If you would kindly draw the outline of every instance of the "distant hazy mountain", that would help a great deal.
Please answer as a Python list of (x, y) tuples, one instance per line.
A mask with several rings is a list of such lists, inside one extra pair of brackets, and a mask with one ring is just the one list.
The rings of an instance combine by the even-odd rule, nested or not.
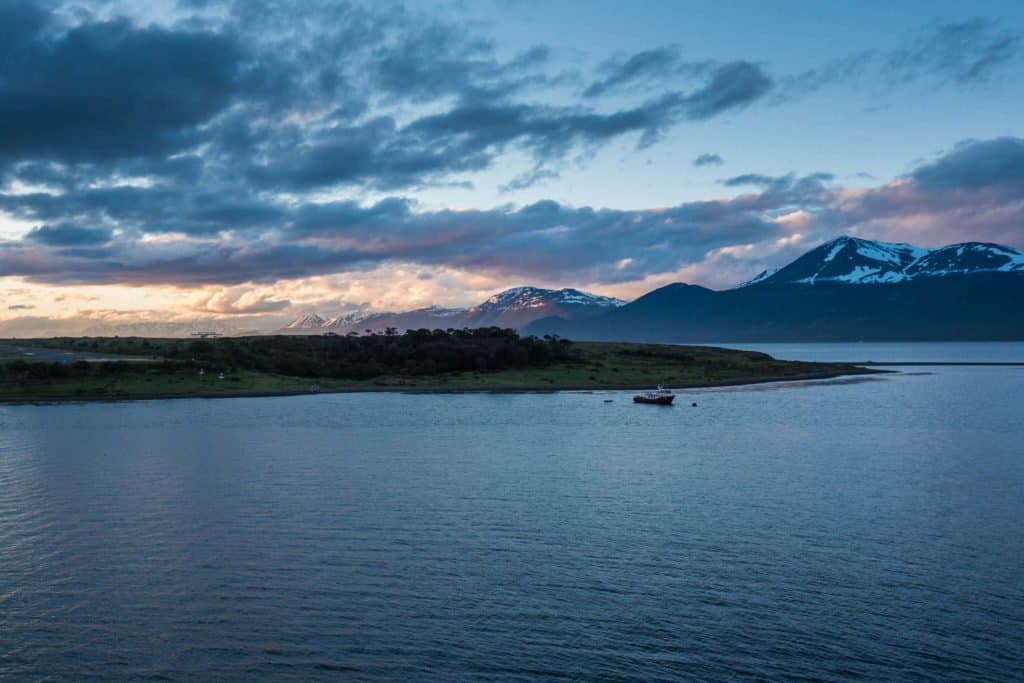
[(813, 249), (778, 271), (766, 272), (734, 290), (717, 291), (679, 283), (660, 288), (628, 304), (581, 321), (557, 317), (538, 319), (523, 331), (534, 334), (552, 333), (575, 339), (699, 342), (910, 340), (1024, 340), (1024, 253), (1008, 247), (985, 243), (966, 243), (928, 250), (904, 244), (893, 244), (843, 237)]
[(228, 321), (213, 319), (215, 320), (196, 320), (176, 322), (154, 321), (121, 322), (117, 323), (98, 323), (74, 330), (69, 330), (64, 333), (79, 336), (117, 336), (128, 337), (173, 338), (212, 333), (225, 336), (232, 336), (260, 334), (261, 330), (256, 326), (241, 326)]
[(549, 290), (532, 287), (520, 287), (504, 291), (490, 298), (485, 302), (466, 311), (460, 326), (473, 327), (495, 326), (509, 328), (520, 328), (539, 318), (557, 316), (568, 319), (582, 319), (624, 305), (623, 300), (587, 293), (574, 289)]
[(299, 317), (284, 328), (292, 331), (311, 330), (317, 330), (323, 327), (325, 323), (325, 319), (315, 314), (310, 314)]
[(404, 331), (408, 329), (446, 329), (450, 327), (462, 327), (451, 323), (465, 313), (465, 309), (450, 309), (434, 306), (397, 313), (354, 313), (327, 321), (322, 327), (321, 332), (333, 332), (339, 334), (346, 334), (353, 331), (361, 333), (368, 329), (374, 332), (382, 332), (388, 328)]
[(518, 329), (540, 318), (555, 316), (568, 320), (582, 319), (625, 304), (621, 300), (592, 294), (573, 289), (552, 290), (533, 287), (520, 287), (501, 292), (479, 305), (469, 308), (444, 308), (435, 306), (398, 313), (354, 313), (327, 321), (314, 314), (303, 316), (277, 332), (284, 334), (336, 333), (343, 334), (368, 330), (378, 333), (392, 327), (402, 332), (408, 329), (438, 329), (497, 326)]

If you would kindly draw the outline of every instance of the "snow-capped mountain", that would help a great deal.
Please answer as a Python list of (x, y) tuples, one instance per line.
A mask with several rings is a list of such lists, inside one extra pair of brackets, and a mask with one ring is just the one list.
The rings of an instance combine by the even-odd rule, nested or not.
[(1024, 316), (1016, 314), (1024, 297), (1024, 252), (996, 244), (972, 242), (928, 250), (905, 244), (894, 244), (844, 237), (818, 246), (776, 272), (765, 272), (741, 286), (721, 291), (680, 283), (668, 284), (627, 304), (584, 319), (546, 318), (525, 326), (524, 334), (556, 334), (574, 340), (647, 341), (682, 343), (816, 341), (891, 341), (1024, 340)]
[(494, 326), (519, 328), (538, 319), (555, 315), (568, 319), (581, 319), (624, 304), (621, 300), (570, 289), (552, 290), (533, 287), (516, 287), (502, 292), (471, 308), (447, 308), (432, 306), (411, 311), (374, 313), (356, 312), (328, 320), (316, 315), (303, 316), (277, 332), (285, 334), (335, 333), (342, 334), (367, 331), (381, 332), (391, 327), (399, 331), (424, 328), (435, 329)]
[(815, 248), (770, 275), (756, 278), (748, 284), (765, 283), (813, 284), (819, 282), (839, 282), (853, 284), (860, 284), (901, 281), (906, 278), (905, 270), (929, 252), (911, 245), (880, 242), (851, 237), (841, 237)]
[(615, 298), (591, 294), (570, 288), (554, 290), (526, 286), (506, 290), (492, 297), (476, 308), (480, 310), (491, 310), (506, 311), (512, 309), (532, 309), (554, 304), (579, 305), (594, 305), (604, 307), (614, 307), (624, 305), (623, 301)]
[(888, 243), (844, 236), (814, 248), (791, 263), (773, 273), (765, 272), (744, 285), (765, 284), (811, 284), (830, 282), (852, 284), (898, 283), (921, 277), (939, 277), (954, 274), (1024, 270), (1024, 252), (994, 244), (976, 242), (952, 245), (930, 250), (907, 244)]
[(464, 314), (467, 309), (451, 309), (435, 306), (428, 307), (399, 313), (387, 312), (374, 313), (358, 312), (329, 320), (323, 326), (323, 331), (338, 334), (346, 334), (353, 331), (362, 333), (366, 330), (381, 332), (389, 328), (401, 330), (426, 328), (430, 329), (454, 327), (449, 322)]
[(363, 321), (373, 317), (373, 314), (369, 314), (362, 311), (357, 311), (340, 316), (328, 319), (320, 327), (327, 329), (343, 328), (358, 324)]
[(322, 328), (326, 320), (315, 313), (302, 316), (298, 318), (285, 327), (286, 330), (314, 330)]
[(543, 317), (558, 316), (571, 319), (578, 319), (620, 306), (626, 303), (614, 298), (596, 295), (569, 288), (558, 290), (544, 289), (526, 286), (506, 290), (490, 298), (483, 303), (468, 310), (465, 317), (466, 324), (471, 327), (496, 326), (518, 328)]
[(971, 242), (943, 247), (929, 252), (906, 269), (907, 277), (934, 276), (980, 272), (1005, 272), (1024, 271), (1024, 252), (991, 243)]

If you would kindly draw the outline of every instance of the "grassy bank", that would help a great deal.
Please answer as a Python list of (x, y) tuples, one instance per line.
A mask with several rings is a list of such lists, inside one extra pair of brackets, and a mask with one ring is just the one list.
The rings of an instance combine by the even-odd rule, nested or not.
[[(563, 340), (538, 341), (539, 346), (520, 346), (519, 338), (476, 335), (460, 339), (453, 336), (413, 339), (400, 337), (341, 341), (321, 338), (255, 338), (228, 340), (98, 340), (60, 339), (19, 341), (19, 345), (39, 348), (116, 354), (125, 360), (113, 363), (0, 360), (0, 400), (11, 401), (282, 394), (339, 391), (409, 390), (414, 391), (534, 390), (639, 388), (662, 384), (675, 388), (859, 374), (870, 371), (846, 364), (781, 361), (762, 353), (709, 347), (606, 343), (574, 343)], [(296, 368), (302, 374), (274, 372), (275, 350), (286, 358), (286, 366)], [(434, 372), (428, 370), (444, 362), (474, 368)], [(371, 373), (352, 359), (356, 353), (375, 370)], [(307, 363), (304, 354), (321, 355)]]

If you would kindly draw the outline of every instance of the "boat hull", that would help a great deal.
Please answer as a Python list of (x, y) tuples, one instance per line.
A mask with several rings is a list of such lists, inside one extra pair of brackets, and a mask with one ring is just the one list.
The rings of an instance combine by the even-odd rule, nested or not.
[(634, 396), (633, 400), (635, 403), (659, 405), (672, 405), (675, 396), (661, 396), (653, 398), (649, 398), (641, 396)]

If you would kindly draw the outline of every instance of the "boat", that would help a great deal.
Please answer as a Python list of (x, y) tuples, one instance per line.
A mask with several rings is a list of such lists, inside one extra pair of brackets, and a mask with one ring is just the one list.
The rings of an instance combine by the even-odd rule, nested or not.
[(659, 385), (655, 390), (647, 391), (634, 396), (633, 401), (637, 403), (663, 405), (672, 405), (675, 397), (674, 393), (670, 390), (666, 389)]

